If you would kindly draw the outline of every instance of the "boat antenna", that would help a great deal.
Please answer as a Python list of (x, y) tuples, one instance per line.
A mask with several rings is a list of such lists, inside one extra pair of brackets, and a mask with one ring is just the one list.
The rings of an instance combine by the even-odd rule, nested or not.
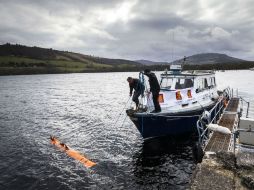
[(171, 60), (173, 63), (174, 57), (174, 31), (171, 31), (169, 34), (169, 43), (171, 47), (169, 47), (169, 48), (171, 52)]

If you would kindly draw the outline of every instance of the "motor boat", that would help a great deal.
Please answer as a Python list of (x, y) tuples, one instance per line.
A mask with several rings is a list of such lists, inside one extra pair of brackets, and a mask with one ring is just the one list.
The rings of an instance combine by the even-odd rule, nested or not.
[[(141, 99), (139, 109), (135, 110), (132, 108), (127, 109), (126, 112), (130, 119), (136, 126), (143, 138), (148, 138), (172, 135), (182, 135), (195, 133), (196, 129), (196, 123), (200, 116), (205, 110), (210, 111), (216, 103), (220, 97), (217, 91), (215, 76), (214, 71), (182, 71), (181, 65), (172, 65), (169, 70), (167, 70), (160, 75), (160, 91), (158, 100), (162, 111), (158, 113), (153, 113), (150, 111), (154, 110), (152, 95), (147, 88), (144, 95)], [(140, 72), (140, 80), (145, 84), (144, 76)]]

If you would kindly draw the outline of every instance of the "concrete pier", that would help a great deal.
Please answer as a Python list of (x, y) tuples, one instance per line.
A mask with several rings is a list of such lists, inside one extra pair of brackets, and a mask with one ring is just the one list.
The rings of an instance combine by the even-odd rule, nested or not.
[[(192, 176), (191, 189), (204, 190), (209, 189), (220, 189), (229, 190), (233, 189), (237, 190), (254, 189), (254, 152), (247, 152), (243, 149), (238, 149), (235, 155), (232, 147), (233, 139), (233, 135), (228, 134), (224, 134), (217, 132), (213, 132), (205, 148), (205, 154), (202, 163), (198, 164), (196, 169)], [(231, 98), (223, 114), (218, 123), (220, 125), (228, 128), (232, 132), (238, 125), (239, 120), (237, 111), (239, 103), (239, 98)]]

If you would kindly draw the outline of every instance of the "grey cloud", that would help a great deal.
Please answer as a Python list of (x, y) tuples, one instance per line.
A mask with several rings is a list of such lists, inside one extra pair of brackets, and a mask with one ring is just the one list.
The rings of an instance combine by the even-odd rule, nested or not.
[(189, 23), (185, 21), (181, 18), (174, 15), (168, 14), (164, 14), (158, 14), (157, 15), (153, 14), (148, 16), (144, 18), (138, 18), (133, 21), (134, 22), (129, 23), (130, 27), (137, 28), (142, 28), (148, 30), (156, 30), (160, 31), (162, 30), (164, 31), (170, 28), (173, 28), (180, 25), (189, 25)]
[[(75, 0), (73, 1), (61, 0), (52, 1), (48, 0), (37, 1), (31, 0), (12, 0), (6, 1), (0, 0), (0, 42), (3, 43), (9, 42), (48, 47), (94, 55), (108, 57), (132, 59), (149, 59), (159, 61), (168, 61), (197, 53), (210, 52), (226, 53), (232, 56), (238, 56), (239, 58), (254, 59), (254, 48), (253, 44), (254, 38), (253, 32), (254, 26), (254, 2), (250, 0), (240, 1), (241, 0), (213, 1), (203, 1), (181, 0), (180, 1), (166, 0), (153, 1), (129, 0), (124, 1), (114, 0), (105, 1), (99, 0)], [(129, 8), (124, 3), (131, 4)]]

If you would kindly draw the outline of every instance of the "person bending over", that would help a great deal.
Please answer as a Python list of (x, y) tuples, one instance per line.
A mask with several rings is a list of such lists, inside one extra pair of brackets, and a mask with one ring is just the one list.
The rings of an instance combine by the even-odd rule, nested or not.
[(130, 94), (128, 95), (132, 96), (133, 89), (135, 90), (133, 95), (132, 100), (135, 102), (136, 106), (136, 110), (138, 109), (139, 101), (138, 99), (140, 95), (143, 95), (145, 87), (143, 83), (142, 85), (142, 82), (138, 79), (130, 77), (128, 77), (127, 80), (129, 84), (130, 90)]

